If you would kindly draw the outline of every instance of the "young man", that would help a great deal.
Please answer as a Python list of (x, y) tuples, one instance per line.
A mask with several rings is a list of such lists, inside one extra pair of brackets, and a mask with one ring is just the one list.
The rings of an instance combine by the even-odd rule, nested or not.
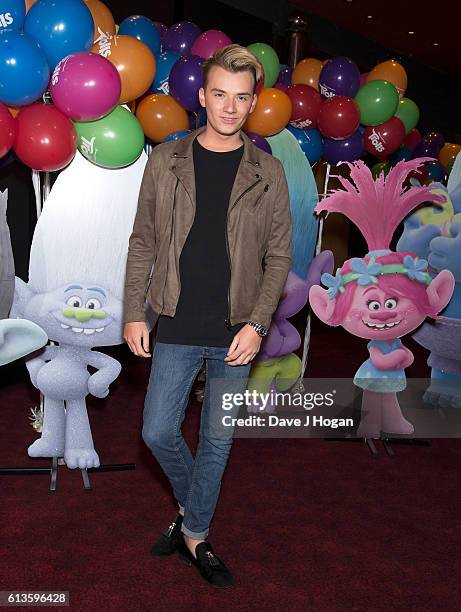
[[(216, 555), (207, 539), (232, 441), (232, 428), (217, 433), (214, 423), (225, 414), (210, 393), (210, 380), (231, 381), (234, 392), (244, 392), (252, 360), (259, 351), (262, 338), (267, 332), (291, 266), (291, 219), (287, 183), (281, 162), (259, 150), (241, 129), (256, 103), (255, 86), (264, 73), (261, 64), (246, 48), (233, 44), (219, 50), (202, 64), (203, 86), (199, 92), (200, 104), (207, 110), (207, 124), (177, 141), (172, 141), (156, 146), (147, 163), (140, 191), (137, 214), (129, 244), (125, 289), (124, 336), (133, 354), (149, 358), (149, 337), (144, 308), (146, 298), (159, 322), (144, 410), (143, 438), (169, 478), (180, 512), (152, 549), (153, 555), (168, 555), (177, 551), (197, 568), (207, 581), (217, 586), (233, 585), (231, 572)], [(191, 386), (205, 360), (207, 377), (197, 452), (193, 457), (180, 432)]]

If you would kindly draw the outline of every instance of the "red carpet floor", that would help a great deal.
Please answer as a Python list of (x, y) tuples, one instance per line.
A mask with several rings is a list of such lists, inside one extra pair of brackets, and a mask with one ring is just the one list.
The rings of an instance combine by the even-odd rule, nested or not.
[[(236, 575), (236, 588), (224, 591), (205, 585), (194, 568), (185, 566), (176, 558), (157, 559), (150, 556), (148, 549), (176, 512), (167, 483), (140, 436), (143, 400), (150, 362), (139, 361), (120, 350), (125, 366), (108, 399), (90, 399), (89, 410), (95, 443), (103, 464), (136, 462), (136, 471), (91, 474), (92, 492), (83, 492), (80, 472), (59, 468), (57, 494), (49, 495), (49, 476), (1, 476), (0, 535), (0, 590), (69, 590), (72, 610), (80, 612), (142, 612), (162, 610), (358, 610), (459, 610), (461, 606), (460, 566), (461, 440), (434, 440), (429, 447), (397, 446), (394, 460), (382, 453), (374, 460), (363, 445), (303, 439), (236, 439), (209, 539)], [(31, 387), (19, 382), (0, 388), (0, 466), (48, 466), (48, 461), (28, 459), (26, 449), (37, 435), (28, 424), (29, 408), (37, 402), (37, 392)], [(364, 343), (338, 334), (314, 335), (308, 372), (312, 376), (326, 376), (334, 363), (337, 376), (350, 376), (364, 355)], [(194, 444), (200, 406), (192, 400), (185, 427), (186, 437)]]

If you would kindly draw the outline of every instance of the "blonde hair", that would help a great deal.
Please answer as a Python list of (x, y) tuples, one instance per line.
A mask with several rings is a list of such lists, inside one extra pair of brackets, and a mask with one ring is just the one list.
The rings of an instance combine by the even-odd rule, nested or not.
[(209, 72), (213, 66), (219, 66), (228, 71), (233, 73), (245, 71), (252, 72), (254, 79), (254, 92), (257, 83), (260, 79), (264, 79), (264, 69), (261, 63), (247, 48), (237, 44), (231, 44), (219, 49), (209, 58), (204, 61), (201, 66), (202, 70), (203, 88), (206, 89)]

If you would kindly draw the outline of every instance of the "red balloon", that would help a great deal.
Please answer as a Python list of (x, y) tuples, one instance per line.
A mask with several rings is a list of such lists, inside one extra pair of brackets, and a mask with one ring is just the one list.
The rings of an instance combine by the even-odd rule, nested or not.
[(305, 84), (296, 84), (288, 87), (285, 93), (288, 95), (292, 103), (292, 113), (289, 124), (296, 128), (305, 130), (317, 127), (319, 112), (323, 98), (315, 89)]
[(421, 134), (417, 128), (413, 128), (415, 129), (411, 130), (404, 140), (404, 143), (412, 152), (416, 147), (422, 140), (422, 136)]
[(327, 99), (322, 102), (318, 118), (318, 128), (324, 136), (331, 139), (340, 140), (348, 138), (358, 129), (360, 122), (360, 111), (357, 104), (352, 98), (345, 96), (334, 96), (331, 98)]
[(16, 136), (14, 146), (14, 150), (18, 158), (26, 165), (36, 170), (45, 171), (54, 171), (62, 169), (73, 159), (77, 146), (77, 137), (72, 121), (51, 104), (35, 103), (21, 109), (16, 118)]
[(15, 120), (5, 105), (0, 104), (0, 159), (6, 155), (13, 145), (15, 136)]
[(397, 150), (403, 142), (405, 138), (405, 127), (402, 121), (396, 117), (392, 117), (391, 119), (377, 126), (367, 126), (364, 133), (364, 145), (366, 151), (374, 155), (379, 159), (384, 159), (389, 155)]

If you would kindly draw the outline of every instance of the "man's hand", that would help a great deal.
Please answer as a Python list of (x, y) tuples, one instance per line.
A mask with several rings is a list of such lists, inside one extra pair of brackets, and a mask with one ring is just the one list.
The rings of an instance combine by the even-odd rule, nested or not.
[(145, 322), (130, 322), (125, 324), (124, 329), (124, 334), (123, 336), (132, 352), (137, 356), (144, 357), (150, 357), (149, 348), (149, 332)]
[(259, 351), (262, 339), (251, 325), (246, 324), (235, 336), (229, 348), (227, 355), (224, 360), (231, 366), (248, 364), (256, 355)]

